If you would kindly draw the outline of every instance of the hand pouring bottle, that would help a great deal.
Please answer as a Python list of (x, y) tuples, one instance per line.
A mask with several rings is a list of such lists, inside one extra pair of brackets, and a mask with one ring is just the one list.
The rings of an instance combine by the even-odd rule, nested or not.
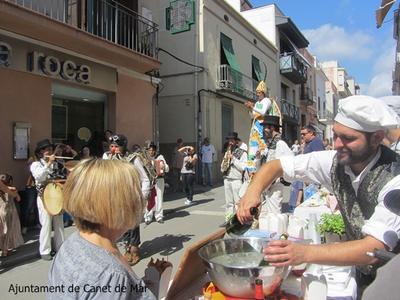
[[(251, 223), (249, 224), (241, 224), (239, 220), (238, 219), (237, 214), (234, 214), (227, 222), (226, 226), (225, 227), (228, 234), (233, 233), (231, 234), (241, 235), (245, 232), (251, 227)], [(259, 211), (257, 207), (253, 207), (251, 208), (250, 209), (250, 213), (253, 217), (257, 217)]]

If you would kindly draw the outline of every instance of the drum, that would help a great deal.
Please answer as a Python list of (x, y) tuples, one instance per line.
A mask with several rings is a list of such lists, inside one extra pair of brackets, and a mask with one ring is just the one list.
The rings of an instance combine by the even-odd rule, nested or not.
[(44, 206), (47, 212), (52, 216), (57, 215), (61, 213), (63, 209), (63, 183), (65, 183), (65, 180), (55, 180), (48, 183), (47, 184), (44, 189), (43, 196), (43, 200)]

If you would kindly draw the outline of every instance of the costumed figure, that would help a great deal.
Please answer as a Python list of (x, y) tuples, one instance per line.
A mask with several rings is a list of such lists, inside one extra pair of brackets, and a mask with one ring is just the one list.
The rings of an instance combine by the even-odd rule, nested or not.
[[(39, 160), (32, 163), (30, 167), (31, 173), (35, 180), (36, 187), (38, 192), (37, 203), (41, 227), (39, 239), (39, 251), (42, 259), (47, 260), (51, 260), (56, 250), (57, 252), (64, 240), (64, 231), (63, 216), (62, 214), (50, 215), (46, 209), (44, 203), (44, 190), (47, 185), (53, 181), (66, 178), (66, 172), (61, 163), (56, 161), (55, 153), (59, 151), (59, 145), (53, 150), (53, 146), (47, 138), (38, 142), (35, 151), (38, 155)], [(55, 251), (51, 252), (51, 239), (52, 225), (54, 230)]]
[(245, 104), (248, 109), (250, 109), (250, 112), (253, 119), (249, 139), (248, 156), (248, 160), (246, 169), (250, 174), (250, 178), (257, 170), (256, 161), (255, 163), (257, 152), (262, 152), (266, 147), (262, 123), (265, 115), (280, 115), (280, 110), (275, 100), (266, 97), (266, 85), (264, 81), (260, 81), (256, 89), (257, 100), (255, 103), (251, 101), (247, 101)]
[(14, 199), (19, 202), (21, 199), (18, 193), (16, 188), (12, 186), (12, 176), (8, 174), (1, 174), (0, 177), (0, 243), (1, 257), (5, 257), (9, 254), (9, 250), (16, 248), (24, 243), (23, 238), (21, 234), (21, 225), (19, 219), (18, 213), (15, 204)]
[(223, 174), (224, 181), (225, 201), (225, 223), (220, 226), (224, 227), (227, 221), (236, 213), (236, 209), (240, 199), (239, 195), (239, 191), (242, 184), (243, 174), (246, 166), (247, 160), (247, 151), (241, 148), (238, 144), (241, 140), (236, 136), (231, 135), (227, 137), (228, 141), (228, 146), (221, 164), (221, 171)]

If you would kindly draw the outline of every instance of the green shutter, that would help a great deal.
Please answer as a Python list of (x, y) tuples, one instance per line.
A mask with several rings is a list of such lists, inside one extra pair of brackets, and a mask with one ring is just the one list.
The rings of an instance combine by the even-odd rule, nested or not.
[(166, 26), (166, 30), (170, 30), (171, 24), (171, 7), (167, 7), (165, 10)]
[(240, 71), (240, 68), (238, 63), (233, 49), (232, 40), (226, 36), (225, 36), (222, 32), (220, 36), (221, 42), (221, 44), (223, 48), (224, 53), (226, 57), (231, 68), (235, 69), (236, 71)]
[(262, 74), (259, 60), (254, 56), (252, 56), (252, 66), (256, 76), (258, 82), (262, 81), (264, 79)]

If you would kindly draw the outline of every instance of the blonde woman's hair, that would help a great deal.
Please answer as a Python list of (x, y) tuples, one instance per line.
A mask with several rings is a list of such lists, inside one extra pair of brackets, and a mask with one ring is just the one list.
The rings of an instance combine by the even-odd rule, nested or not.
[(94, 232), (98, 232), (101, 225), (111, 229), (127, 229), (135, 227), (141, 220), (144, 207), (144, 203), (140, 187), (140, 181), (139, 176), (133, 165), (124, 161), (115, 160), (87, 159), (79, 163), (70, 174), (64, 186), (64, 209), (74, 217), (77, 228), (84, 231)]

